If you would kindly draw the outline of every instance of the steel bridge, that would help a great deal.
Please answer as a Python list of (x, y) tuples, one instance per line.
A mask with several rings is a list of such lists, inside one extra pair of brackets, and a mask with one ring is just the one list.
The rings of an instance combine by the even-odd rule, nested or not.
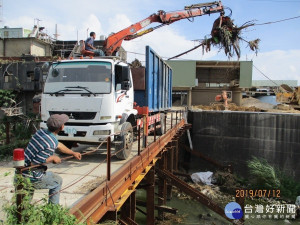
[[(140, 134), (138, 136), (138, 150), (137, 154), (111, 175), (110, 162), (110, 143), (108, 140), (107, 149), (107, 171), (106, 180), (93, 191), (84, 197), (71, 208), (70, 212), (75, 215), (79, 222), (85, 222), (89, 225), (100, 221), (111, 220), (117, 221), (122, 224), (137, 224), (135, 218), (137, 209), (146, 215), (147, 225), (151, 225), (155, 224), (155, 210), (158, 210), (158, 218), (163, 218), (165, 212), (176, 213), (176, 209), (165, 207), (167, 199), (172, 195), (172, 185), (175, 186), (227, 220), (234, 223), (242, 224), (242, 221), (235, 221), (231, 220), (226, 216), (223, 208), (201, 193), (176, 176), (176, 174), (180, 174), (178, 167), (179, 138), (192, 126), (186, 123), (182, 112), (176, 112), (176, 117), (173, 119), (175, 113), (171, 113), (169, 130), (161, 136), (157, 137), (154, 130), (153, 142), (145, 146), (141, 151)], [(146, 190), (146, 202), (141, 201), (136, 199), (136, 190), (142, 188)], [(146, 212), (141, 211), (138, 206), (146, 207)], [(155, 186), (157, 186), (158, 194), (155, 193)], [(155, 176), (159, 179), (156, 181)]]
[[(121, 161), (114, 162), (110, 159), (116, 154), (112, 154), (110, 136), (106, 141), (106, 159), (97, 166), (102, 165), (101, 175), (105, 174), (105, 178), (102, 181), (94, 190), (80, 198), (76, 203), (72, 205), (70, 212), (77, 218), (78, 222), (84, 222), (88, 224), (93, 224), (108, 220), (118, 221), (121, 224), (127, 224), (134, 225), (138, 223), (135, 220), (137, 210), (146, 215), (146, 224), (151, 225), (155, 224), (157, 214), (159, 219), (163, 219), (166, 212), (176, 214), (177, 210), (166, 206), (166, 201), (172, 197), (172, 186), (177, 187), (180, 191), (184, 192), (228, 221), (235, 224), (243, 224), (243, 220), (231, 220), (225, 214), (224, 209), (215, 202), (176, 176), (187, 176), (178, 170), (180, 139), (184, 133), (191, 128), (191, 124), (186, 123), (186, 112), (180, 111), (173, 111), (168, 113), (169, 117), (165, 121), (165, 133), (160, 136), (156, 135), (156, 129), (152, 128), (154, 134), (148, 137), (148, 132), (141, 132), (146, 126), (137, 125), (137, 134), (134, 153), (134, 156), (119, 166), (117, 170), (112, 171), (111, 166)], [(22, 202), (23, 194), (17, 194), (18, 221), (21, 221)], [(146, 193), (146, 202), (136, 199), (136, 191), (139, 189), (145, 189)], [(217, 162), (202, 155), (195, 155), (221, 167)], [(92, 151), (83, 152), (82, 156), (98, 151), (103, 142), (98, 147)], [(243, 206), (244, 199), (237, 199), (235, 200)], [(29, 168), (17, 168), (19, 173), (23, 170)], [(139, 206), (146, 207), (146, 212), (140, 209)], [(72, 185), (66, 185), (61, 191), (70, 187)], [(23, 189), (23, 186), (18, 186), (17, 190)], [(73, 157), (66, 157), (61, 160), (66, 160)], [(147, 119), (142, 122), (147, 124)], [(188, 152), (192, 149), (186, 149)]]

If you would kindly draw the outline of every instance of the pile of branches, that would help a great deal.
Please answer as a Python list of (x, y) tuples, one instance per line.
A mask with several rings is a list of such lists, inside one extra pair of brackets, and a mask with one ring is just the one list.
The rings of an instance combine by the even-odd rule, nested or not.
[(243, 41), (247, 42), (251, 50), (257, 53), (259, 46), (260, 38), (252, 41), (247, 41), (241, 37), (241, 31), (251, 26), (254, 26), (255, 24), (251, 22), (247, 22), (238, 28), (231, 19), (231, 18), (227, 16), (221, 16), (214, 21), (213, 27), (211, 33), (211, 38), (206, 40), (202, 41), (203, 53), (205, 49), (206, 52), (210, 51), (211, 45), (219, 47), (220, 51), (222, 48), (227, 56), (232, 57), (236, 54), (239, 59), (241, 54), (239, 43)]
[(239, 59), (241, 55), (240, 47), (239, 43), (242, 41), (248, 42), (248, 47), (253, 51), (258, 52), (260, 39), (257, 39), (252, 41), (248, 41), (242, 38), (242, 30), (255, 25), (252, 21), (247, 22), (239, 27), (235, 25), (232, 19), (228, 16), (221, 16), (214, 21), (213, 27), (211, 33), (211, 37), (208, 39), (201, 40), (200, 44), (189, 50), (173, 57), (168, 60), (173, 59), (188, 53), (202, 46), (202, 50), (207, 52), (211, 50), (211, 46), (217, 47), (221, 50), (223, 50), (228, 57), (232, 57), (236, 54)]

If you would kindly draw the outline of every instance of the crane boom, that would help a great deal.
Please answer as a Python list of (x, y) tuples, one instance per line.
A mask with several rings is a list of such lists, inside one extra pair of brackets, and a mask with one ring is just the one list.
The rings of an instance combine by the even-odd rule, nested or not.
[[(216, 2), (203, 3), (187, 6), (182, 10), (171, 12), (167, 12), (160, 10), (157, 14), (153, 14), (139, 22), (136, 23), (116, 33), (109, 36), (106, 40), (104, 46), (104, 51), (107, 56), (114, 55), (118, 51), (122, 44), (123, 40), (131, 40), (153, 31), (154, 30), (164, 25), (168, 25), (179, 20), (191, 18), (204, 15), (209, 15), (213, 13), (218, 13), (224, 14), (224, 9), (221, 1), (214, 1)], [(162, 23), (156, 27), (147, 29), (138, 33), (142, 29), (154, 22)]]

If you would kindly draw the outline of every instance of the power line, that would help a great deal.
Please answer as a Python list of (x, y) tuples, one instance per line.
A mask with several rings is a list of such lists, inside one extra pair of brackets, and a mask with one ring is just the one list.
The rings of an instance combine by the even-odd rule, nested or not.
[[(146, 54), (145, 53), (141, 53), (129, 51), (125, 51), (128, 53), (132, 54), (141, 55), (145, 56)], [(168, 56), (160, 56), (161, 58), (165, 60), (169, 60), (170, 56), (166, 57)], [(192, 61), (196, 59), (194, 59), (180, 58), (181, 60)]]
[(287, 3), (285, 2), (294, 3), (300, 3), (300, 1), (298, 0), (252, 0), (250, 1), (255, 1), (264, 2), (262, 1), (266, 2), (281, 3), (282, 2)]
[[(254, 24), (254, 26), (263, 25), (271, 24), (276, 23), (282, 22), (295, 19), (299, 19), (300, 17), (300, 16), (295, 16), (297, 17), (293, 17), (284, 19), (281, 20), (268, 22), (259, 24)], [(299, 2), (300, 4), (300, 1)]]
[[(266, 25), (270, 24), (283, 22), (286, 21), (295, 19), (299, 19), (300, 17), (300, 16), (297, 16), (293, 17), (287, 18), (280, 20), (267, 22), (259, 24), (254, 24), (251, 26), (257, 26)], [(189, 53), (189, 52), (194, 50), (201, 46), (203, 44), (201, 44), (183, 53), (171, 58), (167, 57), (163, 57), (161, 58), (165, 58), (169, 60), (175, 58), (176, 58), (185, 54)], [(144, 55), (146, 54), (134, 52), (128, 51), (126, 52), (139, 55)], [(300, 4), (300, 0), (298, 1)], [(252, 0), (255, 1), (257, 0)]]
[(145, 53), (140, 53), (128, 51), (125, 52), (130, 53), (138, 55), (145, 55)]
[(258, 71), (265, 77), (277, 86), (280, 86), (278, 84), (271, 79), (260, 70), (253, 64), (253, 67)]

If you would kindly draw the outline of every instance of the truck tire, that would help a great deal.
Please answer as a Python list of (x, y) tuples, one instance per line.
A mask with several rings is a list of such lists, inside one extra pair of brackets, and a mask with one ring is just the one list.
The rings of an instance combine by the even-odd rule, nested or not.
[(165, 115), (164, 113), (160, 113), (160, 120), (159, 125), (161, 125), (161, 127), (156, 129), (157, 136), (158, 135), (162, 135), (164, 134), (166, 129), (165, 124)]
[(133, 129), (131, 123), (127, 122), (124, 122), (122, 125), (120, 134), (119, 139), (121, 142), (121, 144), (115, 144), (115, 148), (116, 156), (118, 159), (122, 159), (122, 160), (126, 159), (130, 156), (132, 148), (134, 134), (133, 136)]

